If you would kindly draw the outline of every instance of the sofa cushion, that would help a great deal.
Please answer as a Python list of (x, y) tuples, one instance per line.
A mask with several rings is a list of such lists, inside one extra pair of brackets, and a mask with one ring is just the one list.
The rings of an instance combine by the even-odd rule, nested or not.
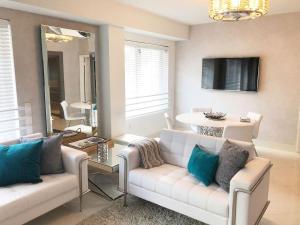
[(62, 158), (61, 146), (63, 138), (63, 134), (57, 134), (59, 135), (55, 135), (47, 137), (31, 136), (25, 136), (21, 138), (21, 143), (26, 143), (38, 140), (43, 140), (43, 144), (42, 147), (40, 164), (41, 172), (42, 175), (53, 174), (63, 173), (64, 172), (64, 168)]
[[(196, 144), (205, 147), (206, 150), (213, 153), (219, 153), (226, 139), (195, 134), (189, 132), (185, 132), (173, 130), (163, 130), (160, 134), (160, 139), (159, 143), (162, 159), (167, 163), (178, 166), (186, 168), (193, 149)], [(253, 143), (244, 142), (238, 141), (231, 141), (243, 147), (249, 151), (249, 161), (255, 157), (256, 153), (255, 147)]]
[(44, 141), (38, 141), (34, 142), (28, 143), (9, 145), (11, 146), (0, 146), (0, 187), (2, 187), (18, 183), (38, 183), (43, 181), (40, 178), (40, 162), (41, 148)]
[(209, 153), (208, 152), (203, 150), (203, 148), (196, 145), (194, 148), (188, 164), (188, 171), (200, 181), (201, 181), (207, 186), (211, 184), (214, 180), (216, 172), (218, 166), (219, 156), (215, 154)]
[(216, 181), (225, 191), (229, 192), (230, 184), (230, 182), (233, 176), (241, 169), (246, 165), (249, 156), (249, 152), (243, 148), (238, 145), (227, 140), (224, 144), (222, 149), (220, 153), (220, 157), (219, 164), (216, 174)]
[(68, 173), (61, 174), (42, 176), (43, 182), (36, 184), (21, 184), (9, 186), (0, 189), (0, 222), (16, 215), (42, 203), (46, 202), (51, 199), (76, 188), (78, 189), (78, 180), (76, 176)]
[(164, 164), (161, 166), (149, 169), (138, 168), (130, 171), (128, 179), (129, 183), (157, 193), (177, 200), (214, 213), (224, 217), (228, 217), (229, 211), (229, 194), (227, 193), (218, 186), (214, 184), (207, 187), (188, 173), (187, 169), (168, 164)]

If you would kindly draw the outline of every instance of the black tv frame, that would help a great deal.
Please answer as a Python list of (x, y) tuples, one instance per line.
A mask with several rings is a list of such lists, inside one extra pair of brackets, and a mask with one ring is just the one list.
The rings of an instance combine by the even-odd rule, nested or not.
[[(260, 74), (260, 70), (261, 58), (258, 56), (249, 56), (245, 57), (208, 57), (202, 58), (202, 73), (201, 88), (207, 90), (225, 91), (234, 92), (254, 92), (254, 93), (259, 91), (259, 86)], [(203, 73), (204, 75), (203, 66), (203, 61), (207, 59), (249, 59), (253, 58), (258, 59), (257, 70), (257, 71), (256, 90), (243, 90), (235, 89), (237, 90), (232, 89), (210, 88), (203, 87)]]

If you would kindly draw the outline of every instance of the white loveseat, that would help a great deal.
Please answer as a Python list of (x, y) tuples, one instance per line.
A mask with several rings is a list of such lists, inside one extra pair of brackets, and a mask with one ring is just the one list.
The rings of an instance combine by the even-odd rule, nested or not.
[[(80, 211), (81, 209), (82, 194), (88, 190), (87, 167), (87, 154), (83, 152), (62, 145), (62, 154), (65, 173), (59, 174), (41, 176), (43, 182), (36, 184), (18, 184), (5, 187), (0, 187), (0, 225), (21, 225), (77, 197), (80, 197)], [(11, 144), (18, 143), (19, 139), (8, 143), (1, 143), (4, 144)]]
[[(136, 148), (127, 148), (122, 153), (123, 159), (120, 164), (120, 187), (125, 193), (129, 193), (136, 196), (170, 209), (188, 216), (208, 224), (219, 225), (252, 225), (257, 224), (263, 215), (269, 203), (268, 199), (269, 179), (271, 164), (270, 160), (258, 157), (256, 157), (256, 152), (253, 144), (245, 142), (238, 142), (250, 151), (249, 161), (244, 168), (237, 173), (231, 180), (229, 193), (222, 190), (218, 185), (214, 184), (207, 187), (188, 173), (186, 167), (193, 148), (197, 144), (205, 147), (207, 150), (218, 153), (226, 139), (205, 136), (177, 131), (167, 130), (162, 130), (159, 143), (162, 156), (166, 163), (161, 166), (149, 169), (144, 169), (140, 167), (140, 157)], [(125, 205), (126, 203), (126, 194), (125, 196)]]

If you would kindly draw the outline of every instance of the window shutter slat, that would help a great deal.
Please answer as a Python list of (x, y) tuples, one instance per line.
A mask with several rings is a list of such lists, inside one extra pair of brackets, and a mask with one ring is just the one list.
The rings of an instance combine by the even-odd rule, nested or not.
[(168, 84), (169, 55), (168, 48), (161, 46), (151, 45), (132, 42), (127, 42), (125, 48), (125, 72), (126, 106), (126, 118), (130, 118), (144, 115), (156, 112), (168, 110), (169, 105)]
[(18, 110), (10, 110), (13, 109), (17, 109), (18, 105), (17, 102), (17, 98), (15, 78), (12, 42), (10, 25), (8, 21), (0, 19), (0, 119), (1, 117), (0, 126), (0, 142), (14, 139), (19, 138), (20, 134), (20, 125), (18, 120), (19, 116)]

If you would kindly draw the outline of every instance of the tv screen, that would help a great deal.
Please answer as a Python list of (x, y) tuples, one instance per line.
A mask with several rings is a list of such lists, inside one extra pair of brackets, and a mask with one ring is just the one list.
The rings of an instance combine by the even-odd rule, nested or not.
[(259, 67), (259, 57), (251, 57), (249, 58), (204, 58), (202, 64), (202, 88), (209, 89), (227, 90), (244, 91), (258, 91)]

